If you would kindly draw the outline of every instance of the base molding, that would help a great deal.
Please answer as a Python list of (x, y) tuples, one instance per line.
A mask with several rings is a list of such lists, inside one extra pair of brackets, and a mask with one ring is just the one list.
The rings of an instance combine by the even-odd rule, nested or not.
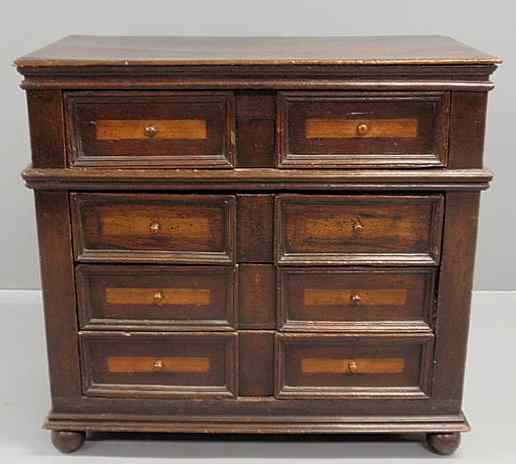
[(124, 416), (108, 417), (101, 415), (77, 415), (73, 417), (58, 417), (64, 415), (50, 415), (44, 425), (44, 429), (66, 431), (101, 432), (147, 432), (170, 433), (211, 433), (260, 434), (338, 433), (442, 433), (465, 432), (470, 430), (469, 424), (462, 414), (457, 416), (429, 416), (349, 417), (321, 418), (317, 421), (312, 418), (303, 422), (303, 418), (238, 418), (189, 418), (155, 417), (151, 418), (147, 417)]

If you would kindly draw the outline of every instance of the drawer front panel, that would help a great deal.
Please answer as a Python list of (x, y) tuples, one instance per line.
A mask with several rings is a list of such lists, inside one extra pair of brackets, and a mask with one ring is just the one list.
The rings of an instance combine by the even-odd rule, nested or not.
[(370, 335), (366, 336), (346, 335), (283, 334), (276, 336), (276, 397), (281, 398), (306, 398), (351, 397), (428, 398), (429, 394), (433, 340), (433, 335), (403, 336)]
[(439, 259), (442, 227), (443, 203), (442, 196), (373, 195), (329, 196), (284, 194), (276, 198), (276, 230), (278, 231), (276, 247), (276, 259), (279, 264), (425, 264), (436, 265)]
[(386, 330), (397, 332), (418, 330), (429, 331), (432, 317), (432, 296), (434, 284), (434, 272), (431, 268), (383, 269), (372, 270), (337, 268), (280, 268), (278, 272), (278, 299), (280, 328), (284, 330), (332, 331), (351, 330), (355, 331)]
[(98, 332), (81, 332), (80, 338), (83, 379), (83, 392), (86, 396), (113, 397), (226, 397), (231, 398), (237, 396), (237, 368), (238, 364), (237, 335), (233, 333), (191, 333), (157, 334)]
[(279, 94), (279, 166), (297, 168), (352, 167), (375, 167), (379, 166), (406, 167), (443, 166), (447, 164), (449, 112), (449, 94), (434, 92), (414, 93), (342, 93), (287, 92)]
[(229, 267), (189, 266), (79, 265), (76, 271), (76, 279), (78, 290), (79, 316), (81, 329), (161, 330), (234, 330), (236, 326), (235, 302), (236, 280), (234, 269)]
[(65, 95), (66, 108), (69, 128), (68, 141), (72, 166), (111, 166), (115, 165), (140, 167), (161, 165), (172, 167), (232, 167), (234, 160), (234, 141), (235, 123), (233, 94), (229, 92), (128, 92), (70, 92)]
[(235, 200), (234, 196), (210, 195), (176, 195), (77, 193), (72, 195), (72, 216), (76, 259), (80, 261), (173, 262), (190, 263), (231, 264), (234, 258)]

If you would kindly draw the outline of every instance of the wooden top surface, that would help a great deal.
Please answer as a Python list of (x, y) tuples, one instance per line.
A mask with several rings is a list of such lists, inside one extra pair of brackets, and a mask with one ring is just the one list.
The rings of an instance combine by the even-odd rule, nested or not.
[(438, 36), (311, 37), (148, 37), (86, 36), (69, 36), (18, 59), (15, 63), (18, 67), (90, 66), (169, 65), (360, 65), (416, 64), (489, 64), (502, 62), (499, 58), (483, 53), (448, 37)]

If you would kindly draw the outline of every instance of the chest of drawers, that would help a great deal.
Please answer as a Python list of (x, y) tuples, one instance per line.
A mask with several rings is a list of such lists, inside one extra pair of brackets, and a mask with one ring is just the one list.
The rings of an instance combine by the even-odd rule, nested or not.
[(16, 61), (27, 92), (33, 163), (22, 176), (35, 195), (52, 399), (52, 407), (46, 425), (58, 450), (71, 452), (81, 446), (87, 431), (201, 432), (206, 433), (426, 433), (429, 447), (440, 454), (452, 453), (468, 426), (461, 407), (479, 198), (492, 176), (483, 166), (483, 141), (489, 77), (500, 61), (445, 37), (419, 37), (276, 39), (69, 37)]

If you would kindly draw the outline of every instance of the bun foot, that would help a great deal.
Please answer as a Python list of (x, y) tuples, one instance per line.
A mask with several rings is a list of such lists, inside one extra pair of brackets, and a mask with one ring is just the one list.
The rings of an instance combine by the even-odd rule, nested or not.
[(435, 453), (441, 455), (450, 455), (456, 451), (460, 444), (461, 436), (457, 431), (453, 433), (433, 433), (427, 434), (426, 438), (426, 442), (430, 450)]
[(83, 444), (85, 440), (85, 432), (69, 431), (55, 431), (55, 430), (51, 432), (51, 440), (56, 449), (63, 453), (71, 453), (75, 451), (80, 448)]

